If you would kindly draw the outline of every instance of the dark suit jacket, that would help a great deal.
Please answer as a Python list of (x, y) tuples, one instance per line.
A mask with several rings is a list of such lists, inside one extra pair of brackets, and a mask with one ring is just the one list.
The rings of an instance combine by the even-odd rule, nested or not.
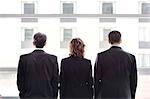
[(95, 88), (95, 97), (96, 99), (107, 98), (111, 98), (128, 99), (135, 98), (135, 95), (137, 83), (137, 70), (135, 56), (124, 51), (119, 47), (115, 46), (112, 46), (111, 48), (103, 52), (99, 53), (98, 53), (94, 69)]
[(58, 88), (58, 68), (57, 57), (53, 55), (48, 54), (42, 50), (34, 50), (33, 52), (28, 54), (22, 55), (20, 56), (19, 65), (18, 63), (17, 80), (17, 84), (19, 92), (19, 96), (24, 99), (25, 98), (29, 99), (36, 98), (44, 99), (51, 98), (57, 98)]
[(60, 81), (60, 99), (73, 99), (77, 98), (82, 99), (91, 99), (93, 95), (92, 84), (93, 84), (92, 75), (92, 70), (91, 61), (84, 58), (74, 57), (75, 56), (70, 56), (70, 57), (63, 59), (62, 58), (61, 64)]

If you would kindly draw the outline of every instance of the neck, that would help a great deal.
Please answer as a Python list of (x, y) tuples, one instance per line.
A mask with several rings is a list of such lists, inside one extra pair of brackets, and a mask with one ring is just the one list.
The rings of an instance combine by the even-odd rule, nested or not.
[(113, 43), (115, 44), (110, 44), (113, 46), (120, 46), (120, 43)]
[(43, 50), (43, 48), (35, 48), (35, 50)]

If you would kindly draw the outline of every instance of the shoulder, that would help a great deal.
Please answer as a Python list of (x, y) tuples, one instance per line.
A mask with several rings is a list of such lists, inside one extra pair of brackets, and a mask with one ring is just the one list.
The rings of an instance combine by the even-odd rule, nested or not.
[(61, 67), (66, 64), (70, 64), (72, 61), (71, 57), (64, 57), (66, 58), (62, 58), (61, 61)]
[(122, 51), (122, 56), (125, 58), (129, 59), (131, 63), (132, 62), (136, 61), (135, 55), (132, 54), (126, 51)]
[(71, 57), (66, 57), (62, 59), (61, 62), (63, 62), (71, 60)]
[(83, 58), (83, 61), (90, 63), (91, 63), (91, 60), (86, 58)]
[(128, 52), (125, 52), (129, 55), (131, 56), (129, 57), (134, 57), (136, 56)]
[(52, 54), (47, 53), (45, 52), (44, 54), (45, 58), (46, 58), (52, 61), (53, 62), (57, 62), (57, 56)]
[(24, 54), (20, 55), (20, 59), (22, 59), (30, 56), (32, 54), (30, 53), (26, 54)]
[(61, 61), (61, 62), (65, 62), (73, 60), (83, 61), (87, 62), (91, 62), (92, 61), (86, 58), (77, 58), (69, 57), (65, 57), (67, 58), (63, 58)]
[(48, 57), (52, 58), (57, 59), (57, 56), (52, 54), (46, 53), (45, 51), (45, 55)]
[(135, 60), (136, 58), (134, 57), (136, 56), (130, 53), (126, 52), (128, 55), (130, 59), (131, 57), (131, 60)]
[(135, 58), (135, 55), (132, 54), (128, 52), (123, 50), (122, 52), (130, 57)]
[(108, 53), (110, 49), (103, 51), (98, 53), (97, 56), (99, 56), (104, 55)]
[(90, 67), (91, 69), (92, 64), (90, 59), (84, 58), (84, 63)]

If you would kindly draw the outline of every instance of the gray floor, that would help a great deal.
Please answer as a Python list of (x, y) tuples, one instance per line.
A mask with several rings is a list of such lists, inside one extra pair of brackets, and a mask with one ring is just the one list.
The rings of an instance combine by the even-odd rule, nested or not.
[[(0, 74), (0, 93), (4, 98), (2, 99), (18, 99), (15, 97), (18, 97), (18, 92), (16, 84), (16, 71), (1, 71)], [(138, 84), (136, 96), (136, 99), (150, 99), (150, 75), (139, 75), (138, 78)]]
[(10, 96), (10, 97), (14, 96), (18, 96), (18, 92), (16, 84), (16, 71), (1, 71), (0, 74), (0, 94), (3, 96)]

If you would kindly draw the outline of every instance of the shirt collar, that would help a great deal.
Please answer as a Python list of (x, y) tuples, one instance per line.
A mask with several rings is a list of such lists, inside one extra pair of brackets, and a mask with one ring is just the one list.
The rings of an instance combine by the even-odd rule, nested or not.
[(119, 46), (113, 46), (115, 45), (111, 46), (111, 48), (116, 48), (121, 49), (121, 47)]
[(44, 52), (43, 48), (36, 48), (35, 47), (34, 52), (36, 51), (40, 52)]

